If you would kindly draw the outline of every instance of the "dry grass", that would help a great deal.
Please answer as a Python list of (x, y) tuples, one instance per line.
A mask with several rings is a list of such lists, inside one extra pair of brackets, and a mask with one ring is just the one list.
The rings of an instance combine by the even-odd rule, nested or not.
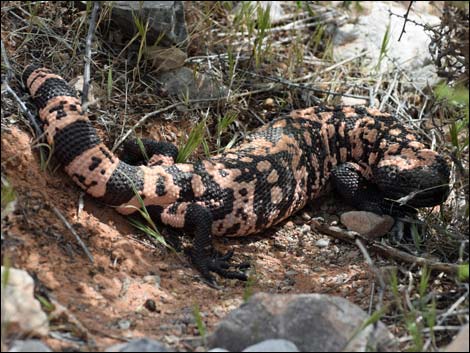
[[(190, 35), (186, 65), (198, 72), (213, 76), (230, 89), (227, 98), (219, 102), (208, 102), (203, 106), (182, 102), (167, 96), (159, 88), (157, 74), (152, 71), (151, 61), (141, 56), (141, 42), (130, 43), (117, 34), (109, 22), (109, 9), (104, 7), (100, 13), (92, 48), (91, 75), (97, 101), (90, 108), (91, 118), (108, 145), (120, 140), (132, 128), (134, 134), (177, 143), (187, 140), (190, 130), (199, 122), (204, 121), (193, 158), (217, 151), (241, 139), (245, 133), (276, 117), (280, 113), (322, 102), (330, 104), (340, 103), (343, 95), (364, 97), (370, 102), (379, 101), (380, 108), (393, 113), (406, 124), (416, 128), (434, 148), (453, 160), (452, 177), (452, 193), (448, 201), (438, 210), (424, 210), (419, 216), (424, 226), (410, 243), (386, 241), (414, 255), (435, 257), (444, 262), (467, 264), (467, 278), (461, 279), (439, 273), (429, 273), (417, 266), (397, 265), (385, 291), (386, 309), (381, 318), (399, 338), (403, 349), (432, 351), (446, 343), (457, 327), (468, 319), (468, 101), (452, 101), (453, 92), (445, 92), (437, 99), (433, 89), (422, 90), (416, 87), (399, 64), (393, 62), (393, 70), (381, 73), (365, 69), (362, 54), (339, 63), (332, 62), (332, 45), (327, 29), (328, 24), (342, 19), (344, 9), (332, 8), (327, 5), (308, 5), (304, 2), (290, 2), (285, 20), (270, 26), (261, 10), (251, 15), (252, 10), (245, 5), (235, 16), (229, 2), (187, 2), (187, 18)], [(69, 79), (83, 74), (85, 46), (90, 9), (77, 9), (73, 2), (6, 2), (2, 7), (2, 37), (14, 74), (20, 74), (25, 65), (38, 61)], [(31, 132), (30, 123), (18, 113), (17, 105), (2, 91), (2, 128), (6, 132), (13, 124)], [(12, 76), (8, 82), (17, 92), (21, 92), (19, 81)], [(141, 117), (147, 114), (149, 119), (135, 127)], [(382, 61), (390, 62), (384, 47)], [(375, 306), (377, 300), (371, 297), (371, 307)], [(393, 50), (393, 43), (389, 44), (389, 50)], [(221, 116), (229, 120), (221, 122)]]

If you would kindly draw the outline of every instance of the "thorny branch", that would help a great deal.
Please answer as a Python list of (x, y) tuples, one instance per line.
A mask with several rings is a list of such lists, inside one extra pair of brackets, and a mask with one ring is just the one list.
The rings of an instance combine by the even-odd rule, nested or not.
[(404, 16), (404, 20), (405, 20), (403, 25), (401, 33), (399, 37), (398, 41), (399, 43), (401, 39), (403, 34), (406, 33), (405, 28), (408, 21), (408, 16), (412, 5), (414, 1), (410, 1), (406, 14)]

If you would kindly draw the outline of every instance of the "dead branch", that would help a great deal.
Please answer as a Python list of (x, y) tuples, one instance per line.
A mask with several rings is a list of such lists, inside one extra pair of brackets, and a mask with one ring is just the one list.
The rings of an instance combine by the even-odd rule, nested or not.
[(425, 266), (430, 269), (452, 274), (458, 273), (459, 266), (455, 264), (446, 263), (430, 260), (422, 257), (416, 256), (394, 248), (393, 247), (376, 241), (368, 239), (355, 232), (346, 231), (338, 227), (333, 227), (322, 224), (316, 221), (312, 221), (312, 226), (317, 230), (335, 238), (346, 241), (352, 244), (356, 244), (356, 239), (360, 239), (367, 247), (367, 248), (380, 254), (385, 257), (391, 258), (395, 260), (412, 264), (416, 264), (420, 266)]
[(93, 8), (90, 21), (86, 42), (85, 55), (84, 80), (82, 94), (82, 104), (84, 112), (86, 112), (87, 108), (88, 95), (90, 83), (90, 76), (91, 52), (92, 38), (95, 31), (96, 25), (96, 20), (97, 14), (99, 7), (99, 2), (94, 0), (93, 4)]

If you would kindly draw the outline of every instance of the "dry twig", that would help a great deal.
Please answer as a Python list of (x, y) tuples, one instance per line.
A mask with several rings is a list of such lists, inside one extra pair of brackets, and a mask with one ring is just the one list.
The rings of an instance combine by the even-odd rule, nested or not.
[(357, 239), (362, 240), (370, 250), (380, 253), (381, 255), (398, 261), (425, 266), (430, 269), (440, 271), (451, 274), (458, 274), (459, 266), (454, 264), (435, 261), (430, 260), (422, 257), (416, 256), (394, 248), (393, 247), (376, 241), (370, 240), (357, 233), (343, 230), (338, 227), (331, 227), (320, 223), (314, 220), (314, 228), (322, 232), (335, 238), (343, 240), (350, 243), (355, 243)]
[(90, 78), (91, 72), (90, 68), (91, 60), (91, 52), (92, 38), (95, 31), (96, 25), (96, 20), (97, 14), (99, 7), (99, 2), (94, 0), (93, 4), (93, 8), (90, 21), (86, 42), (85, 57), (84, 78), (82, 100), (83, 111), (86, 112), (87, 108), (88, 97), (88, 93), (90, 84)]
[(70, 231), (75, 237), (77, 241), (84, 251), (88, 258), (93, 265), (94, 261), (94, 260), (92, 255), (85, 244), (80, 237), (73, 227), (70, 224), (67, 220), (57, 208), (53, 206), (52, 209), (53, 211), (57, 216), (64, 224)]

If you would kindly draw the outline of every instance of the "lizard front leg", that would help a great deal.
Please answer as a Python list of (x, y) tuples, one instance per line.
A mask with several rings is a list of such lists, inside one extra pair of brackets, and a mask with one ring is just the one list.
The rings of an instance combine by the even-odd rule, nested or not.
[(351, 205), (358, 209), (372, 212), (381, 215), (384, 213), (394, 216), (402, 216), (416, 213), (415, 209), (409, 206), (400, 204), (392, 200), (385, 198), (384, 193), (371, 181), (366, 177), (363, 168), (356, 163), (348, 162), (339, 165), (332, 170), (331, 177), (333, 185), (340, 195)]

